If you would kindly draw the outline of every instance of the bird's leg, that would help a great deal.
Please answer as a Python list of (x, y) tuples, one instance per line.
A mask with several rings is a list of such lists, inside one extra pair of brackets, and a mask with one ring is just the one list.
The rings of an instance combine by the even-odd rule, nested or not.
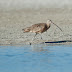
[(42, 40), (44, 39), (42, 37), (41, 34), (39, 34)]
[(32, 41), (33, 41), (37, 34), (37, 32), (32, 39)]
[[(37, 34), (37, 32), (32, 39), (32, 41), (33, 41)], [(30, 45), (32, 44), (31, 42)]]

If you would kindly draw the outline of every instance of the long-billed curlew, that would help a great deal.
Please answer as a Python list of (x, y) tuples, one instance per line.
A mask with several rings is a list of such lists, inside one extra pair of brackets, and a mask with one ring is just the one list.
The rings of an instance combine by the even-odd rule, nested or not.
[[(54, 24), (56, 26), (62, 31), (62, 29), (55, 24), (50, 20), (47, 20), (47, 23), (41, 23), (35, 24), (29, 27), (22, 29), (24, 32), (31, 32), (36, 33), (33, 39), (32, 40), (34, 39), (37, 34), (42, 33), (48, 30), (51, 26), (51, 24)], [(42, 37), (41, 38), (42, 40)]]

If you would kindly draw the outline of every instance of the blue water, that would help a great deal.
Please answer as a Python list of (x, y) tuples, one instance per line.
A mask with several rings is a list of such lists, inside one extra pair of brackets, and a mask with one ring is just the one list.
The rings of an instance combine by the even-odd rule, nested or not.
[(45, 45), (37, 45), (25, 46), (21, 45), (23, 46), (0, 46), (0, 72), (72, 72), (72, 45), (52, 45), (54, 46), (47, 45), (43, 46)]

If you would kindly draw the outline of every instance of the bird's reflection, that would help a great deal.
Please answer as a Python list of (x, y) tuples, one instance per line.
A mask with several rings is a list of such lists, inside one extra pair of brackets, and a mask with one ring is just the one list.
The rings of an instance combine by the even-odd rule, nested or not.
[(38, 52), (44, 51), (48, 51), (48, 49), (44, 47), (47, 45), (44, 43), (42, 44), (35, 44), (31, 45), (32, 52), (33, 51)]
[[(33, 53), (34, 55), (35, 53), (35, 55), (31, 57), (35, 60), (40, 60), (41, 63), (45, 63), (45, 62), (49, 64), (52, 64), (53, 62), (54, 61), (50, 58), (55, 57), (55, 53), (54, 55), (52, 50), (50, 50), (51, 48), (51, 46), (47, 46), (46, 44), (33, 44), (32, 46), (31, 44), (31, 49)], [(35, 56), (37, 57), (34, 57)]]

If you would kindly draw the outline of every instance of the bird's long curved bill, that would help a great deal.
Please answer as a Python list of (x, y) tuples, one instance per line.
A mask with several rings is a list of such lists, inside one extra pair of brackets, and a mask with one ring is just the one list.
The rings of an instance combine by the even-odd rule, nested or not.
[(58, 26), (56, 24), (52, 23), (53, 24), (56, 26), (62, 31), (62, 29)]

